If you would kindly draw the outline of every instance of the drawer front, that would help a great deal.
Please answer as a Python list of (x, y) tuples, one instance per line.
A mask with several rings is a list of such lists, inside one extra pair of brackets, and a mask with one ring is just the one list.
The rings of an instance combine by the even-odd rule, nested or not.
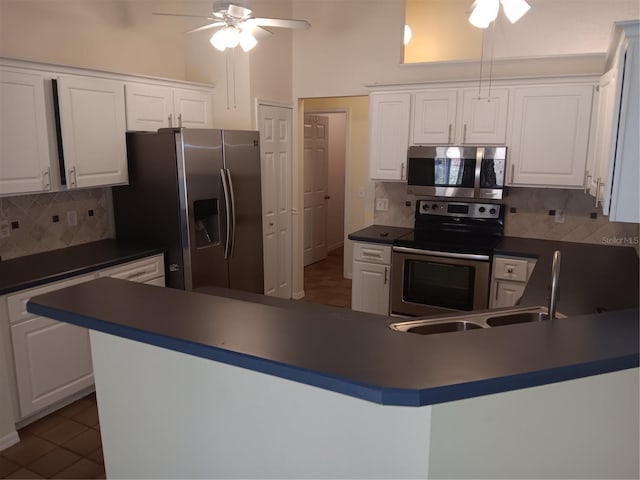
[(497, 257), (494, 260), (494, 270), (493, 277), (495, 278), (508, 280), (525, 282), (527, 278), (528, 261), (523, 259), (517, 259)]
[(110, 277), (137, 282), (144, 283), (159, 277), (164, 277), (164, 262), (162, 254), (155, 256), (121, 265), (117, 267), (106, 269), (99, 272), (99, 277)]
[(391, 246), (372, 243), (354, 243), (354, 251), (353, 260), (358, 261), (390, 265), (391, 261)]
[(26, 305), (30, 298), (42, 294), (58, 290), (67, 287), (89, 281), (95, 278), (93, 274), (76, 277), (44, 286), (26, 290), (7, 296), (7, 300), (9, 317), (9, 321), (11, 324), (31, 318), (37, 317), (37, 315), (27, 312)]

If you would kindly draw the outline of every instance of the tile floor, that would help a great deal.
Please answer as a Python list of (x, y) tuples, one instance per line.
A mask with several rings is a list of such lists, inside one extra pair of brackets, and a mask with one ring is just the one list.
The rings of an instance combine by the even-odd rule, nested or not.
[(0, 478), (17, 478), (28, 479), (49, 478), (84, 479), (105, 478), (105, 474), (95, 394), (91, 394), (19, 430), (21, 442), (0, 452)]
[[(21, 442), (5, 450), (0, 453), (0, 477), (9, 479), (18, 478), (26, 479), (49, 478), (79, 478), (84, 479), (105, 478), (105, 474), (95, 394), (91, 394), (27, 426), (19, 431)], [(305, 267), (304, 287), (305, 295), (304, 301), (346, 308), (351, 308), (351, 280), (343, 278), (343, 249), (331, 251), (327, 259)]]

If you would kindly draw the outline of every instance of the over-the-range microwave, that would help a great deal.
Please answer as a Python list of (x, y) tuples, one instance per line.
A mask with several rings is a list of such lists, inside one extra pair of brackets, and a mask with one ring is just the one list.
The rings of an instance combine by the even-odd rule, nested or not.
[(507, 147), (445, 146), (411, 146), (408, 151), (407, 170), (408, 193), (416, 195), (461, 198), (486, 199), (501, 199), (503, 196)]

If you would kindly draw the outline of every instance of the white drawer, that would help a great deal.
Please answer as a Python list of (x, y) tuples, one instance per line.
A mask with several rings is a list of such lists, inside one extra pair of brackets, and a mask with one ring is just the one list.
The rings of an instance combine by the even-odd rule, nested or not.
[(391, 261), (391, 245), (384, 245), (373, 243), (354, 243), (354, 249), (353, 260), (358, 261), (390, 265)]
[(499, 257), (495, 257), (493, 264), (494, 269), (493, 278), (525, 282), (528, 278), (527, 271), (528, 273), (528, 261), (525, 259), (518, 259)]
[(30, 298), (42, 294), (54, 291), (74, 285), (86, 282), (95, 279), (94, 274), (89, 274), (49, 284), (45, 286), (24, 290), (7, 296), (7, 301), (9, 317), (9, 322), (14, 323), (28, 319), (37, 317), (37, 315), (27, 312), (26, 305)]
[(164, 262), (163, 255), (158, 255), (146, 258), (141, 260), (137, 260), (98, 272), (99, 277), (109, 277), (143, 283), (159, 277), (164, 277)]

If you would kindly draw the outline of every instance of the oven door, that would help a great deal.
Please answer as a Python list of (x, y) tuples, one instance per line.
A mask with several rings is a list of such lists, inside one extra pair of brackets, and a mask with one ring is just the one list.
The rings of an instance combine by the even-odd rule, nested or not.
[(490, 277), (490, 258), (486, 255), (480, 255), (440, 252), (394, 246), (392, 256), (391, 301), (391, 314), (403, 316), (423, 316), (487, 308)]

